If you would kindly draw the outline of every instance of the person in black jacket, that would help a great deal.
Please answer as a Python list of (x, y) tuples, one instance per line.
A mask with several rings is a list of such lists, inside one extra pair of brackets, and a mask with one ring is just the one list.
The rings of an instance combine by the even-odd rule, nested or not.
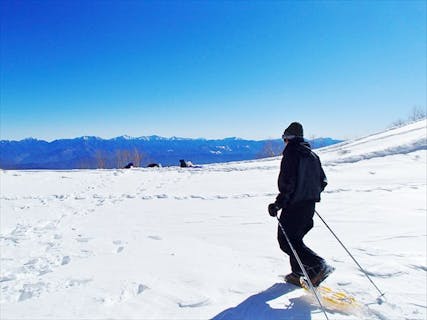
[[(314, 286), (318, 286), (335, 268), (326, 264), (325, 260), (319, 256), (304, 244), (303, 237), (313, 228), (313, 217), (315, 209), (315, 203), (320, 201), (320, 195), (328, 183), (319, 158), (311, 149), (310, 145), (303, 139), (303, 126), (297, 122), (293, 122), (285, 131), (282, 137), (286, 145), (283, 155), (278, 181), (279, 193), (275, 202), (267, 206), (270, 216), (276, 217), (279, 210), (282, 210), (279, 220), (310, 278)], [(278, 239), (280, 247), (289, 256), (292, 273), (285, 276), (285, 280), (296, 285), (301, 285), (299, 280), (303, 273), (280, 227), (278, 227)]]

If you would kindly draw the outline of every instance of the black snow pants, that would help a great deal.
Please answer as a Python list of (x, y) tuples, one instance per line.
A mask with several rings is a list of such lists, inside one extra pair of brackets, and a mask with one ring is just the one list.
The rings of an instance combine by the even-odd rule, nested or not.
[[(325, 262), (324, 259), (319, 256), (304, 244), (303, 237), (313, 228), (313, 218), (315, 207), (315, 201), (304, 201), (291, 205), (284, 210), (283, 210), (279, 220), (299, 257), (301, 261), (308, 273), (309, 277), (311, 277), (316, 274)], [(303, 273), (279, 225), (278, 232), (278, 239), (280, 247), (285, 253), (289, 255), (292, 272), (300, 274)]]

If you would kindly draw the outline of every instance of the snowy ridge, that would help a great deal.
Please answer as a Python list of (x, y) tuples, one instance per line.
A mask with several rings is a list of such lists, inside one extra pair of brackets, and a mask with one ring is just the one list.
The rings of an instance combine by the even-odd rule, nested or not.
[(405, 154), (416, 151), (427, 149), (427, 119), (423, 119), (403, 127), (395, 128), (384, 132), (378, 133), (362, 138), (344, 142), (331, 146), (323, 148), (320, 152), (323, 160), (330, 164), (337, 163), (355, 162), (374, 158), (397, 154)]
[[(207, 165), (200, 168), (168, 168), (113, 170), (0, 171), (0, 306), (2, 318), (75, 319), (84, 318), (157, 319), (213, 319), (217, 320), (250, 319), (262, 320), (301, 319), (319, 320), (324, 318), (317, 305), (303, 291), (283, 282), (282, 276), (290, 271), (287, 258), (280, 250), (276, 241), (277, 224), (266, 212), (267, 204), (275, 200), (280, 158)], [(375, 303), (377, 293), (318, 219), (306, 239), (307, 244), (337, 268), (327, 280), (327, 285), (348, 291), (366, 306), (364, 313), (356, 315), (327, 310), (330, 319), (426, 319), (426, 311), (426, 170), (427, 153), (425, 141), (426, 121), (421, 121), (413, 124), (319, 150), (329, 182), (317, 209), (381, 289), (386, 292), (386, 300), (381, 306)]]

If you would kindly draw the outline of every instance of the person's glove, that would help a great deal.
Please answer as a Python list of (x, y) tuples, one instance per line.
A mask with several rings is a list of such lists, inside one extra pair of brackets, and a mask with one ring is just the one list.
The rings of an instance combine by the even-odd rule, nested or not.
[(275, 217), (276, 217), (278, 212), (280, 209), (280, 208), (276, 203), (272, 203), (268, 205), (268, 211), (270, 215), (270, 216)]

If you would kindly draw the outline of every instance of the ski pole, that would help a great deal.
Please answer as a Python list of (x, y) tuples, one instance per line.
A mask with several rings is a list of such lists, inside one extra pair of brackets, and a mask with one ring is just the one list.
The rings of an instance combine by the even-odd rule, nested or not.
[(323, 306), (317, 292), (312, 283), (304, 266), (292, 244), (285, 231), (278, 217), (276, 215), (277, 221), (278, 219), (278, 224), (290, 247), (292, 251), (292, 252), (296, 259), (300, 267), (303, 272), (305, 278), (306, 278), (310, 288), (314, 294), (318, 303), (324, 314), (326, 319), (329, 320), (329, 319)]
[(377, 301), (380, 305), (382, 302), (380, 298), (386, 294), (382, 292), (381, 291), (369, 276), (368, 274), (358, 262), (338, 237), (329, 226), (326, 222), (320, 215), (317, 211), (316, 209), (315, 211), (317, 215), (322, 221), (329, 230), (341, 245), (353, 260), (359, 268), (365, 275), (379, 293), (380, 295), (377, 299)]

